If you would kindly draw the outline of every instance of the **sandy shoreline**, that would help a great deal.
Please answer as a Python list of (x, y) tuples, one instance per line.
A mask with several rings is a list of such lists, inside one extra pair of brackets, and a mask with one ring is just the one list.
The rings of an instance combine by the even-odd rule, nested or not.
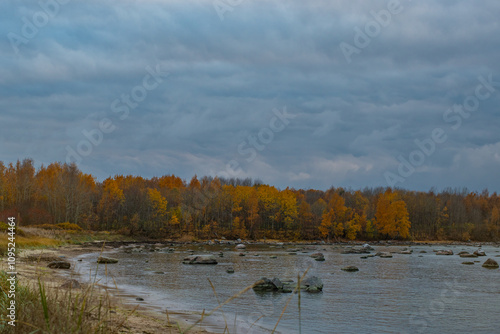
[[(61, 285), (71, 279), (75, 279), (81, 283), (83, 287), (87, 286), (79, 273), (74, 273), (74, 263), (79, 255), (109, 251), (115, 248), (109, 246), (101, 247), (87, 244), (85, 245), (75, 245), (63, 246), (51, 249), (35, 250), (21, 250), (17, 256), (16, 265), (19, 283), (25, 285), (36, 286), (39, 277), (45, 284), (47, 289), (59, 289)], [(178, 330), (177, 325), (184, 330), (200, 318), (196, 315), (170, 312), (167, 319), (167, 314), (141, 303), (135, 304), (127, 303), (115, 295), (113, 290), (97, 284), (96, 291), (100, 294), (109, 296), (113, 307), (113, 312), (116, 312), (116, 321), (121, 324), (122, 319), (126, 319), (118, 333), (141, 333), (145, 334), (162, 333), (176, 334), (182, 332)], [(54, 260), (63, 260), (72, 263), (72, 268), (68, 270), (47, 268), (47, 264)], [(201, 326), (197, 326), (187, 332), (196, 334), (205, 333), (211, 333)], [(0, 270), (6, 270), (3, 260)]]

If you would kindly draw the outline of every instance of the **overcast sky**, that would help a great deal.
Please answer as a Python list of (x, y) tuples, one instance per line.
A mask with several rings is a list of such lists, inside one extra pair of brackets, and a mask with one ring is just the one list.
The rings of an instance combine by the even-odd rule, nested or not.
[(500, 1), (327, 1), (201, 0), (183, 1), (110, 0), (100, 1), (42, 0), (45, 9), (36, 1), (0, 1), (0, 160), (8, 163), (30, 156), (38, 166), (56, 161), (76, 161), (82, 171), (93, 174), (100, 180), (116, 174), (130, 174), (148, 177), (172, 173), (188, 180), (195, 174), (258, 178), (279, 187), (328, 189), (331, 185), (358, 189), (367, 186), (395, 186), (415, 190), (465, 186), (472, 190), (500, 191), (500, 44)]

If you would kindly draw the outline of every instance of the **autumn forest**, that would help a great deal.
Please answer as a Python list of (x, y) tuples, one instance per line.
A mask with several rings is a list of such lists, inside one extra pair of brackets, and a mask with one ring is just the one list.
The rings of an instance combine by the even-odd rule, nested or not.
[(307, 189), (281, 189), (249, 179), (231, 179), (194, 176), (189, 182), (171, 174), (149, 179), (138, 176), (116, 176), (99, 182), (91, 175), (83, 173), (75, 164), (54, 163), (36, 169), (31, 159), (7, 165), (0, 161), (0, 221), (5, 221), (9, 215), (21, 218), (21, 226), (57, 227), (59, 223), (71, 223), (88, 230), (112, 231), (127, 235), (154, 238), (176, 238), (187, 237), (199, 239), (238, 238), (244, 239), (321, 240), (325, 241), (390, 239), (429, 240), (500, 240), (500, 196), (496, 194), (470, 192), (466, 189), (449, 189), (439, 192), (422, 192), (385, 188), (369, 188), (354, 190), (332, 187), (326, 191)]

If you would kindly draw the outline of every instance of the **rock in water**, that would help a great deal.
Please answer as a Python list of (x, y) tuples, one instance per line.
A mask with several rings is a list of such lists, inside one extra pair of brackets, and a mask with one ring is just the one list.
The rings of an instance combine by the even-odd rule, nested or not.
[[(253, 291), (264, 292), (272, 292), (274, 291), (284, 293), (289, 293), (293, 291), (298, 286), (293, 281), (289, 281), (283, 282), (277, 278), (270, 279), (263, 277), (253, 285)], [(315, 276), (312, 276), (302, 281), (299, 288), (308, 292), (320, 292), (323, 288), (323, 284), (321, 280)]]
[(349, 248), (342, 251), (341, 254), (369, 254), (370, 252), (371, 247), (369, 248), (362, 247), (360, 248)]
[(483, 267), (491, 269), (495, 269), (500, 267), (499, 266), (498, 263), (494, 260), (490, 258), (486, 260), (482, 266)]
[(325, 259), (323, 253), (314, 253), (309, 256), (317, 261), (325, 261)]
[(195, 255), (193, 256), (189, 256), (185, 258), (184, 259), (182, 263), (185, 264), (204, 264), (215, 265), (218, 263), (214, 256), (208, 255)]
[(97, 263), (104, 264), (117, 263), (118, 261), (117, 259), (105, 257), (100, 257), (97, 259)]
[(274, 283), (269, 279), (265, 277), (262, 277), (259, 281), (255, 282), (253, 288), (251, 288), (255, 291), (260, 291), (264, 292), (277, 291), (278, 289)]
[(235, 272), (234, 268), (232, 267), (230, 267), (226, 269), (226, 272), (231, 274)]
[(453, 255), (453, 251), (451, 250), (440, 250), (436, 252), (436, 255)]
[(301, 282), (301, 289), (303, 285), (307, 288), (304, 289), (308, 292), (318, 292), (322, 291), (323, 287), (323, 282), (319, 278), (315, 276), (312, 276), (307, 278)]
[(467, 265), (474, 265), (474, 262), (466, 261), (467, 262), (462, 262), (462, 264)]
[(81, 285), (80, 284), (77, 280), (73, 279), (70, 279), (66, 281), (59, 287), (62, 288), (79, 289), (81, 289)]
[(473, 254), (475, 254), (477, 256), (486, 256), (485, 252), (481, 249), (476, 250)]
[(391, 253), (387, 252), (382, 252), (375, 254), (377, 255), (381, 258), (391, 258), (393, 257)]
[(360, 270), (355, 266), (348, 266), (341, 269), (341, 270), (349, 272), (355, 272)]
[(245, 249), (246, 247), (247, 246), (243, 244), (239, 244), (234, 248), (239, 249)]
[(54, 269), (70, 269), (71, 265), (69, 262), (65, 261), (55, 261), (48, 264), (48, 267)]
[(280, 279), (279, 279), (275, 277), (271, 281), (278, 290), (282, 290), (284, 285), (283, 284)]
[(459, 254), (461, 258), (476, 258), (479, 257), (475, 254), (471, 254), (466, 252), (464, 253), (461, 252), (461, 254)]

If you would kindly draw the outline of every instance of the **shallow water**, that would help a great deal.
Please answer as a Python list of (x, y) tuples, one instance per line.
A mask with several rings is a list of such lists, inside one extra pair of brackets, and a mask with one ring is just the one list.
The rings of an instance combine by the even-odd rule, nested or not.
[[(297, 294), (266, 293), (260, 294), (250, 290), (233, 300), (202, 323), (210, 329), (222, 333), (226, 322), (230, 333), (269, 333), (276, 324), (287, 302), (291, 300), (277, 327), (277, 333), (299, 333), (299, 324), (303, 333), (499, 333), (500, 269), (488, 270), (480, 266), (490, 256), (500, 262), (500, 248), (491, 246), (484, 247), (487, 257), (461, 258), (457, 255), (449, 256), (436, 256), (432, 249), (452, 249), (455, 254), (462, 250), (473, 252), (478, 248), (463, 246), (440, 247), (414, 246), (412, 255), (393, 254), (393, 258), (375, 258), (362, 259), (360, 254), (339, 254), (343, 247), (333, 246), (307, 246), (295, 255), (288, 255), (288, 249), (298, 247), (288, 246), (284, 249), (250, 245), (244, 257), (237, 256), (241, 251), (225, 246), (191, 246), (177, 247), (174, 253), (157, 252), (125, 253), (123, 248), (107, 254), (120, 260), (118, 264), (99, 265), (97, 276), (101, 283), (112, 286), (116, 283), (119, 289), (117, 293), (134, 304), (136, 295), (146, 299), (142, 304), (161, 310), (188, 312), (208, 312), (221, 303), (262, 277), (298, 280), (296, 276), (309, 268), (307, 276), (314, 275), (320, 277), (324, 284), (323, 292), (318, 294), (300, 293), (300, 315)], [(181, 260), (188, 255), (188, 250), (194, 250), (196, 254), (225, 252), (217, 265), (183, 265)], [(85, 277), (96, 273), (96, 254), (87, 254), (80, 257), (83, 261), (77, 263), (77, 270)], [(325, 255), (326, 261), (318, 262), (307, 256), (319, 251)], [(358, 272), (344, 272), (340, 268), (352, 264), (360, 268)], [(375, 247), (375, 251), (400, 251), (403, 247)], [(481, 261), (473, 265), (462, 265), (463, 261)], [(235, 268), (235, 274), (225, 273), (228, 266)], [(216, 297), (208, 279), (213, 283), (217, 293)], [(269, 257), (277, 254), (276, 260)]]

